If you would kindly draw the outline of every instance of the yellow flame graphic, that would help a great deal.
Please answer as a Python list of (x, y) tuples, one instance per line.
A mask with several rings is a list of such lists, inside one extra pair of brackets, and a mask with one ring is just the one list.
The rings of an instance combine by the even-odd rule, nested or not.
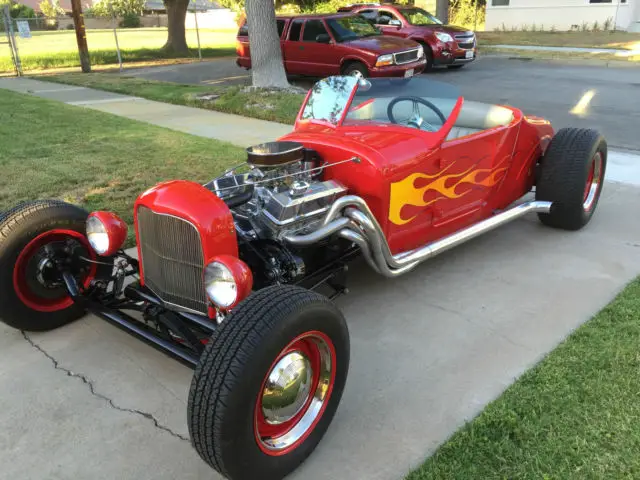
[[(420, 207), (426, 207), (444, 199), (456, 199), (462, 197), (471, 192), (471, 188), (461, 192), (455, 191), (462, 185), (469, 185), (491, 187), (497, 184), (504, 177), (500, 176), (508, 169), (499, 165), (491, 169), (477, 169), (475, 165), (460, 173), (444, 175), (456, 163), (454, 162), (441, 171), (433, 175), (418, 173), (411, 174), (402, 180), (391, 184), (389, 214), (389, 220), (396, 225), (404, 225), (415, 219), (417, 214), (408, 219), (402, 218), (401, 211), (404, 206), (409, 205)], [(414, 186), (417, 179), (428, 180), (434, 180), (419, 188)], [(433, 199), (426, 201), (425, 196), (429, 191), (435, 191), (440, 195)], [(476, 180), (481, 174), (490, 174), (481, 181)], [(451, 180), (455, 181), (447, 187)]]

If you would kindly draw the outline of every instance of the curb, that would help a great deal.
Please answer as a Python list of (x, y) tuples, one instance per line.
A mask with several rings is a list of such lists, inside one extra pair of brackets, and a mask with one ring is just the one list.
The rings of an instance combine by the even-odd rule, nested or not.
[(481, 55), (486, 58), (501, 58), (509, 60), (541, 63), (567, 65), (591, 66), (611, 68), (640, 68), (640, 62), (629, 62), (625, 61), (588, 59), (568, 58), (547, 58), (531, 57), (524, 55), (505, 53), (492, 52)]

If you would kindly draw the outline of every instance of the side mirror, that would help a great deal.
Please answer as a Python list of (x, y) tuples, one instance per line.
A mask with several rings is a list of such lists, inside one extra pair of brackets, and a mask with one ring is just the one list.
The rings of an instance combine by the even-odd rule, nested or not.
[(317, 43), (325, 43), (327, 44), (331, 42), (330, 36), (327, 34), (318, 34), (315, 39)]
[(391, 26), (398, 27), (398, 28), (402, 26), (402, 24), (400, 20), (395, 19), (391, 19), (390, 21), (389, 19), (388, 25)]

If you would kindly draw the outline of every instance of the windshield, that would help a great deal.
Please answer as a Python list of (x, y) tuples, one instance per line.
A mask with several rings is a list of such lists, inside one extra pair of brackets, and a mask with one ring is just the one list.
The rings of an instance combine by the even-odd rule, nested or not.
[(443, 23), (429, 12), (424, 10), (420, 8), (409, 8), (403, 9), (401, 11), (408, 23), (415, 26), (438, 25), (442, 25)]
[(359, 80), (355, 77), (345, 76), (333, 76), (321, 80), (315, 84), (300, 116), (300, 120), (320, 121), (337, 126), (378, 125), (378, 126), (394, 124), (409, 128), (414, 128), (429, 132), (437, 132), (451, 115), (461, 95), (458, 87), (449, 84), (431, 80), (421, 76), (408, 79), (400, 78), (375, 78)]
[(359, 16), (344, 16), (346, 17), (332, 18), (328, 19), (327, 23), (337, 42), (342, 42), (370, 36), (380, 35), (381, 31), (374, 27), (370, 22)]

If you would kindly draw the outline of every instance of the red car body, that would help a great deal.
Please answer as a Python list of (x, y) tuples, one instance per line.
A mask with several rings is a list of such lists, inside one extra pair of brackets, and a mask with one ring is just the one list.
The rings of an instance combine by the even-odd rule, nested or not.
[[(424, 45), (428, 61), (428, 68), (434, 65), (444, 65), (458, 67), (474, 61), (477, 56), (477, 40), (474, 32), (454, 25), (446, 25), (438, 24), (439, 21), (428, 12), (412, 6), (404, 5), (382, 4), (384, 5), (356, 5), (340, 8), (339, 11), (347, 11), (358, 14), (370, 21), (386, 35), (412, 39)], [(425, 12), (420, 14), (424, 19), (429, 18), (434, 23), (427, 25), (412, 25), (412, 14), (416, 12)]]
[[(288, 75), (304, 75), (314, 77), (321, 77), (345, 73), (350, 66), (361, 65), (360, 69), (365, 76), (376, 77), (399, 77), (410, 76), (423, 72), (427, 62), (422, 52), (421, 46), (412, 40), (381, 35), (369, 36), (341, 42), (335, 30), (331, 28), (331, 22), (347, 17), (354, 17), (350, 14), (331, 14), (326, 15), (292, 16), (278, 16), (277, 21), (285, 69)], [(237, 53), (237, 65), (246, 68), (251, 68), (251, 57), (247, 24), (243, 21), (238, 32), (236, 49)], [(392, 55), (393, 64), (380, 65), (378, 61), (382, 55)], [(315, 41), (319, 33), (327, 35), (325, 42)]]
[[(358, 165), (344, 164), (326, 170), (327, 178), (335, 179), (365, 200), (382, 228), (392, 253), (413, 249), (453, 233), (492, 215), (495, 211), (506, 207), (531, 190), (535, 179), (535, 165), (542, 156), (554, 133), (551, 123), (544, 119), (524, 115), (522, 111), (514, 107), (478, 104), (453, 95), (450, 100), (453, 108), (442, 128), (435, 133), (399, 125), (383, 124), (367, 119), (360, 122), (355, 114), (375, 103), (378, 99), (357, 104), (357, 96), (352, 101), (351, 108), (342, 121), (334, 124), (314, 119), (303, 119), (304, 103), (292, 132), (279, 140), (295, 141), (315, 150), (330, 164), (354, 155), (362, 160)], [(485, 108), (487, 115), (509, 121), (479, 124), (479, 129), (471, 128), (464, 117), (471, 117)], [(310, 89), (305, 104), (313, 93)]]

